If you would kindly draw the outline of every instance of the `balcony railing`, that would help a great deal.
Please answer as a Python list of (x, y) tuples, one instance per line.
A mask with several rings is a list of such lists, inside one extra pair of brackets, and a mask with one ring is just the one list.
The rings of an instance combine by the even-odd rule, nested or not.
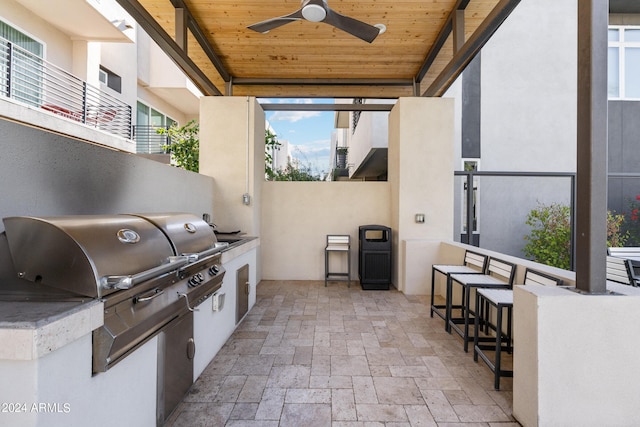
[(105, 92), (92, 86), (62, 69), (0, 37), (0, 91), (2, 95), (28, 105), (45, 110), (64, 118), (126, 138), (131, 139), (132, 110), (130, 106)]
[(171, 144), (171, 138), (166, 134), (158, 134), (156, 129), (161, 128), (167, 129), (169, 127), (165, 127), (136, 125), (134, 128), (133, 137), (136, 142), (136, 152), (139, 154), (165, 154), (169, 152), (162, 147)]

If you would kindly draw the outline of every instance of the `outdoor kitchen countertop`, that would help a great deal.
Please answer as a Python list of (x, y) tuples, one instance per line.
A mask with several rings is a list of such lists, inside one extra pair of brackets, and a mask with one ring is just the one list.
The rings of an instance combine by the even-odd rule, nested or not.
[(58, 302), (0, 301), (0, 342), (6, 343), (0, 349), (0, 359), (19, 360), (34, 360), (56, 350), (102, 326), (104, 305), (101, 300), (91, 300), (86, 302)]
[[(222, 250), (221, 253), (222, 255), (221, 260), (223, 264), (247, 252), (260, 245), (260, 241), (258, 237), (240, 235), (238, 236), (232, 235), (228, 237), (230, 237), (233, 239), (239, 239), (235, 242), (230, 242), (229, 247)], [(224, 239), (220, 240), (220, 234), (219, 236), (219, 241), (226, 241)]]

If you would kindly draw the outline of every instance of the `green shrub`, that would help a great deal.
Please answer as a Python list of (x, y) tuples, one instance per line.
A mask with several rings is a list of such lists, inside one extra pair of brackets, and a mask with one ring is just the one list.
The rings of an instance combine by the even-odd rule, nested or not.
[(569, 206), (558, 204), (544, 205), (540, 204), (537, 208), (528, 213), (526, 222), (531, 228), (530, 234), (524, 237), (527, 242), (524, 248), (525, 255), (537, 262), (548, 265), (564, 269), (569, 270), (571, 265), (571, 235), (570, 210)]
[[(561, 204), (540, 205), (528, 214), (526, 222), (531, 228), (531, 233), (523, 238), (528, 242), (524, 248), (525, 255), (535, 261), (544, 264), (564, 269), (569, 270), (571, 261), (571, 212), (569, 206)], [(627, 231), (623, 231), (625, 218), (623, 214), (617, 215), (608, 210), (607, 215), (607, 246), (612, 247), (624, 246), (629, 234)]]
[(199, 172), (199, 140), (198, 136), (199, 130), (199, 125), (195, 120), (191, 120), (182, 127), (172, 126), (168, 129), (160, 128), (155, 131), (159, 134), (166, 134), (170, 143), (161, 147), (166, 151), (170, 153), (173, 165), (194, 172)]

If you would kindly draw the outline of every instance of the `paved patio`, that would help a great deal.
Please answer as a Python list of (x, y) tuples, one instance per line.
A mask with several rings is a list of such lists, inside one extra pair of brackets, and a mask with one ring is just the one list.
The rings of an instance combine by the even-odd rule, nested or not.
[(262, 281), (257, 288), (257, 302), (239, 327), (206, 369), (168, 421), (167, 426), (332, 426), (336, 427), (413, 426), (519, 426), (512, 416), (512, 379), (503, 377), (500, 391), (493, 390), (493, 375), (483, 362), (474, 363), (472, 353), (463, 353), (461, 338), (445, 333), (442, 318), (429, 318), (428, 297), (404, 295), (396, 291), (363, 291), (357, 283), (348, 288), (344, 282), (333, 282), (325, 289), (323, 281)]

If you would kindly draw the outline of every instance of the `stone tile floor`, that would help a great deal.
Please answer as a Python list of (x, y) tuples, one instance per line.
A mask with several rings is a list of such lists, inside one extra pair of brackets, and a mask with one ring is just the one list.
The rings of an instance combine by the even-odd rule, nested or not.
[(323, 281), (263, 281), (258, 285), (256, 304), (193, 386), (167, 422), (169, 427), (196, 426), (325, 426), (342, 427), (467, 426), (520, 426), (512, 416), (512, 379), (502, 378), (500, 392), (493, 389), (493, 374), (483, 362), (474, 363), (472, 353), (464, 353), (461, 338), (445, 333), (442, 318), (430, 318), (428, 296), (407, 296), (397, 291), (363, 291), (357, 283), (348, 288), (344, 282), (331, 282), (325, 289)]

